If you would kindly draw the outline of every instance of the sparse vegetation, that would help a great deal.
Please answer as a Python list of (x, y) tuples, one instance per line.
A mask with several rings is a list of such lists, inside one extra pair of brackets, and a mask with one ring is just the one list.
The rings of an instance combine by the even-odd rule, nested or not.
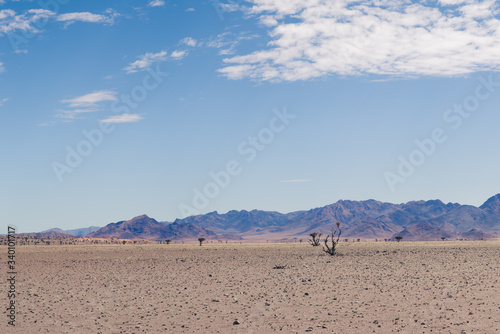
[(276, 265), (272, 268), (275, 269), (286, 269), (287, 266), (285, 265)]
[[(323, 251), (332, 256), (336, 255), (337, 250), (336, 249), (337, 246), (339, 242), (340, 236), (342, 232), (340, 228), (341, 223), (340, 222), (336, 222), (336, 223), (332, 229), (332, 231), (331, 235), (327, 235), (324, 242), (325, 246), (323, 249)], [(328, 240), (331, 236), (331, 245), (328, 244)]]
[(198, 239), (198, 240), (200, 244), (201, 247), (202, 245), (202, 244), (206, 239), (201, 237), (199, 238)]
[(170, 239), (166, 239), (165, 242), (167, 245), (170, 244), (171, 240)]
[(446, 237), (441, 237), (441, 240), (444, 241), (445, 241)]
[(397, 242), (399, 242), (404, 238), (400, 236), (396, 236), (395, 238)]
[[(462, 333), (492, 333), (491, 328), (497, 328), (499, 276), (500, 241), (459, 242), (448, 238), (444, 244), (438, 235), (430, 242), (409, 242), (403, 248), (393, 243), (370, 242), (362, 243), (342, 242), (348, 227), (341, 224), (342, 233), (335, 257), (322, 252), (326, 230), (319, 248), (310, 248), (308, 232), (303, 238), (304, 245), (270, 243), (266, 244), (233, 242), (223, 246), (216, 243), (201, 251), (196, 238), (182, 244), (180, 239), (174, 248), (151, 242), (147, 248), (129, 243), (122, 247), (122, 239), (115, 239), (115, 247), (107, 247), (103, 240), (89, 248), (89, 242), (71, 246), (32, 244), (18, 247), (26, 274), (22, 278), (27, 293), (18, 294), (24, 310), (32, 310), (29, 315), (19, 314), (25, 334), (38, 332), (41, 323), (27, 320), (41, 319), (50, 332), (78, 332), (78, 328), (87, 328), (79, 332), (106, 333), (122, 326), (122, 331), (130, 333), (136, 325), (135, 333), (156, 333), (158, 328), (167, 333), (201, 333), (232, 332), (233, 316), (239, 318), (242, 333), (332, 333), (338, 325), (343, 334), (364, 333)], [(89, 322), (89, 312), (85, 312), (89, 296), (98, 296), (117, 305), (97, 311)], [(256, 307), (265, 316), (256, 316), (248, 306)], [(142, 300), (135, 292), (149, 293)], [(50, 308), (41, 307), (42, 297)], [(138, 306), (142, 312), (143, 318), (138, 317)], [(408, 288), (414, 281), (418, 288)], [(334, 222), (327, 227), (329, 234)]]
[(322, 235), (322, 233), (321, 233), (313, 232), (315, 233), (311, 233), (310, 235), (312, 239), (310, 240), (310, 244), (313, 246), (320, 246), (320, 238)]

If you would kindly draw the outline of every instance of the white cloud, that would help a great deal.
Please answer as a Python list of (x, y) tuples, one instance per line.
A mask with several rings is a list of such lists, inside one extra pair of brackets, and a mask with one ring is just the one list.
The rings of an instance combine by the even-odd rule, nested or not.
[(71, 99), (61, 100), (60, 102), (67, 105), (68, 109), (57, 110), (55, 116), (60, 119), (64, 122), (71, 122), (78, 119), (83, 119), (82, 114), (94, 112), (100, 110), (99, 105), (100, 103), (108, 101), (117, 101), (116, 92), (107, 90), (101, 90), (103, 91), (98, 91), (88, 94)]
[(230, 32), (225, 32), (211, 38), (206, 42), (201, 44), (210, 47), (220, 49), (219, 52), (220, 55), (230, 55), (236, 52), (235, 47), (243, 40), (249, 40), (258, 37), (257, 35), (242, 35), (236, 36)]
[(194, 47), (198, 45), (198, 44), (197, 40), (192, 38), (193, 37), (186, 37), (180, 41), (181, 44), (185, 44), (191, 47)]
[(76, 108), (84, 108), (93, 107), (97, 105), (98, 103), (106, 101), (117, 101), (116, 92), (111, 91), (107, 90), (102, 90), (104, 91), (99, 91), (88, 94), (71, 99), (63, 100), (59, 102), (67, 104), (71, 107)]
[(226, 3), (219, 2), (217, 5), (223, 12), (233, 12), (237, 11), (241, 9), (241, 6), (236, 4)]
[(133, 73), (147, 68), (154, 64), (162, 62), (166, 60), (167, 60), (167, 52), (165, 51), (160, 51), (162, 52), (154, 53), (147, 53), (143, 55), (139, 56), (138, 60), (130, 64), (126, 67), (123, 69), (126, 70), (128, 74), (129, 73)]
[(121, 114), (123, 115), (118, 115), (112, 116), (102, 120), (100, 120), (100, 122), (105, 123), (132, 123), (137, 122), (143, 119), (143, 117), (137, 114)]
[(187, 51), (182, 51), (176, 50), (172, 52), (171, 57), (175, 59), (181, 59), (187, 55)]
[(5, 71), (5, 67), (3, 66), (3, 62), (0, 62), (0, 73), (4, 72)]
[(115, 10), (109, 9), (103, 14), (96, 14), (88, 12), (78, 12), (61, 14), (57, 16), (57, 21), (64, 22), (68, 25), (77, 22), (100, 23), (108, 24), (110, 25), (114, 24), (114, 19), (119, 15)]
[(252, 6), (246, 8), (247, 14), (256, 16), (263, 26), (268, 27), (270, 41), (266, 47), (248, 54), (223, 59), (227, 65), (218, 71), (231, 79), (249, 78), (258, 81), (288, 81), (305, 80), (330, 75), (350, 76), (375, 74), (394, 77), (449, 76), (464, 75), (478, 71), (500, 71), (500, 21), (497, 0), (439, 0), (441, 7), (430, 7), (429, 1), (343, 0), (334, 1), (318, 0), (251, 0)]
[(188, 8), (184, 11), (189, 12), (193, 12), (197, 10), (194, 8)]
[(149, 8), (150, 7), (155, 7), (164, 6), (165, 4), (166, 3), (162, 0), (153, 0), (148, 3)]
[(6, 34), (13, 33), (17, 31), (22, 31), (34, 33), (39, 33), (40, 29), (35, 26), (39, 21), (46, 20), (55, 16), (55, 13), (51, 11), (42, 9), (34, 9), (28, 10), (21, 14), (17, 14), (14, 10), (9, 9), (0, 10), (0, 36)]
[(9, 99), (7, 98), (2, 98), (4, 99), (0, 99), (0, 106), (3, 106), (5, 102), (9, 101)]
[[(131, 63), (126, 67), (124, 69), (128, 74), (133, 73), (146, 69), (155, 64), (163, 62), (169, 59), (166, 51), (162, 51), (155, 53), (147, 53), (143, 55), (139, 56), (137, 60)], [(175, 60), (179, 60), (183, 58), (187, 55), (187, 51), (181, 50), (175, 50), (170, 54), (170, 59)]]
[(56, 113), (56, 117), (66, 120), (73, 120), (79, 119), (83, 118), (78, 115), (80, 114), (93, 112), (99, 110), (96, 108), (88, 108), (86, 109), (82, 109), (64, 110), (60, 110)]
[(42, 32), (42, 28), (49, 20), (53, 20), (61, 22), (65, 22), (66, 26), (75, 22), (101, 23), (110, 25), (114, 23), (114, 19), (120, 14), (109, 8), (104, 14), (96, 14), (85, 12), (68, 13), (57, 15), (56, 13), (49, 10), (41, 9), (31, 9), (19, 14), (11, 9), (0, 10), (0, 36), (6, 34), (14, 33), (19, 31), (23, 32), (38, 33)]

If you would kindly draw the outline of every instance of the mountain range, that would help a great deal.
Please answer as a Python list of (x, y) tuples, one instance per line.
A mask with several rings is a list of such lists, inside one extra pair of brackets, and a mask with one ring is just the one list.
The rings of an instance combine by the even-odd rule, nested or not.
[(494, 239), (500, 237), (500, 194), (496, 194), (479, 207), (454, 203), (446, 204), (439, 200), (415, 201), (399, 204), (386, 203), (373, 200), (359, 201), (341, 200), (333, 204), (305, 211), (298, 211), (285, 214), (277, 212), (256, 210), (230, 211), (222, 215), (215, 211), (205, 214), (193, 216), (171, 222), (159, 222), (145, 214), (129, 220), (110, 224), (86, 235), (87, 237), (132, 239), (139, 238), (154, 240), (180, 240), (204, 237), (208, 239), (253, 240), (290, 240), (307, 239), (311, 232), (329, 233), (336, 221), (341, 222), (342, 238), (351, 238), (367, 240), (380, 239), (390, 239), (400, 235), (405, 240), (437, 240), (443, 237), (449, 239), (461, 238), (472, 239)]
[(91, 227), (68, 230), (64, 230), (59, 228), (54, 228), (40, 232), (34, 233), (22, 233), (18, 235), (20, 236), (43, 237), (59, 238), (82, 237), (100, 229), (100, 227), (96, 226), (89, 226)]
[(54, 228), (44, 231), (40, 232), (40, 234), (44, 234), (45, 235), (50, 234), (50, 232), (57, 232), (66, 234), (70, 236), (80, 237), (85, 236), (91, 233), (100, 229), (102, 227), (94, 226), (89, 226), (91, 227), (68, 230), (64, 230), (59, 228)]

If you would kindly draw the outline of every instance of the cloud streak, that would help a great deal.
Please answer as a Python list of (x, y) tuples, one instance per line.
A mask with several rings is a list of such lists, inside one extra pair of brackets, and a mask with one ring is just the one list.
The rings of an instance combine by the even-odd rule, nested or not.
[(142, 55), (134, 62), (130, 64), (126, 67), (123, 69), (129, 73), (133, 73), (147, 68), (154, 64), (168, 60), (167, 59), (167, 52), (165, 51), (160, 51), (162, 52), (154, 53), (147, 53), (143, 55)]
[(191, 47), (195, 47), (199, 45), (198, 44), (197, 40), (191, 37), (186, 37), (179, 42), (182, 44), (184, 44)]
[(149, 8), (150, 7), (158, 7), (166, 5), (164, 4), (166, 3), (162, 0), (153, 0), (148, 3)]
[(98, 109), (96, 108), (89, 108), (87, 109), (83, 109), (63, 110), (59, 110), (56, 115), (56, 117), (62, 119), (67, 122), (72, 121), (83, 118), (78, 115), (81, 114), (93, 112), (98, 111)]
[(116, 92), (107, 90), (98, 91), (88, 94), (71, 99), (63, 100), (59, 102), (67, 104), (71, 107), (80, 108), (93, 107), (97, 105), (98, 103), (106, 101), (117, 101)]
[[(128, 74), (137, 72), (148, 68), (155, 64), (157, 64), (168, 60), (167, 51), (161, 51), (156, 53), (147, 53), (138, 57), (138, 59), (127, 66), (122, 70), (125, 70)], [(179, 60), (187, 55), (187, 51), (182, 51), (176, 50), (171, 53), (170, 58), (174, 60)]]
[(244, 55), (239, 55), (224, 59), (226, 65), (218, 71), (229, 79), (249, 78), (256, 81), (268, 81), (272, 82), (306, 80), (331, 75), (347, 76), (376, 75), (405, 78), (426, 76), (447, 77), (460, 76), (479, 71), (500, 71), (500, 21), (497, 17), (499, 5), (493, 0), (438, 0), (441, 7), (430, 7), (427, 1), (414, 2), (406, 1), (391, 2), (376, 0), (340, 0), (335, 2), (322, 0), (251, 0), (252, 5), (245, 9), (248, 15), (254, 15), (269, 32), (270, 41), (266, 47)]
[(110, 25), (114, 25), (114, 19), (119, 15), (115, 10), (109, 9), (103, 14), (96, 14), (88, 12), (78, 12), (61, 14), (57, 16), (57, 21), (64, 22), (68, 25), (77, 22), (97, 23), (101, 23)]
[(0, 10), (0, 36), (7, 34), (22, 32), (37, 33), (41, 33), (42, 30), (38, 27), (43, 27), (47, 21), (52, 21), (63, 22), (67, 26), (75, 22), (98, 23), (110, 25), (114, 24), (114, 20), (119, 14), (112, 9), (108, 9), (102, 14), (96, 14), (88, 12), (79, 12), (59, 14), (49, 10), (41, 9), (32, 9), (19, 13), (11, 9)]
[(143, 119), (143, 117), (137, 114), (123, 114), (121, 115), (114, 115), (102, 120), (100, 120), (100, 122), (105, 123), (134, 123), (139, 121)]
[(47, 20), (57, 15), (53, 12), (48, 10), (40, 9), (31, 9), (26, 11), (21, 14), (17, 14), (14, 10), (9, 9), (0, 10), (0, 36), (7, 34), (13, 33), (19, 31), (35, 33), (39, 33), (41, 31), (36, 27), (36, 23), (43, 20)]
[(100, 104), (103, 102), (117, 101), (117, 93), (113, 91), (107, 90), (100, 90), (102, 91), (97, 91), (70, 99), (62, 100), (59, 102), (67, 105), (67, 109), (57, 110), (55, 116), (63, 122), (72, 122), (79, 119), (83, 119), (82, 114), (84, 114), (99, 111), (100, 109)]

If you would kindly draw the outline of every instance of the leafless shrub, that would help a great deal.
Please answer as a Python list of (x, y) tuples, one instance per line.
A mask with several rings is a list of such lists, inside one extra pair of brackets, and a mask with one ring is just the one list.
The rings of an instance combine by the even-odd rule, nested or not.
[[(342, 232), (340, 228), (340, 222), (336, 222), (335, 226), (332, 228), (332, 232), (331, 235), (327, 235), (324, 242), (325, 246), (323, 249), (323, 251), (332, 256), (336, 255), (336, 248), (339, 242), (340, 236)], [(331, 236), (331, 245), (328, 244), (328, 241)], [(336, 230), (335, 228), (336, 225)]]
[(313, 246), (319, 246), (320, 244), (320, 238), (322, 235), (322, 233), (313, 232), (315, 233), (311, 233), (310, 235), (312, 239), (310, 240), (310, 244)]

